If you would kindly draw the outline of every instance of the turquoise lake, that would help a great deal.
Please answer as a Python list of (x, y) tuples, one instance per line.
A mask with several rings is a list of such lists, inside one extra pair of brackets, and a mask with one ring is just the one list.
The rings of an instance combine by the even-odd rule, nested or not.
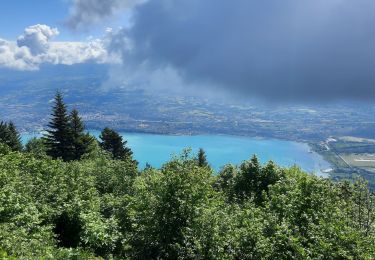
[[(166, 135), (160, 135), (137, 133), (121, 133), (124, 138), (128, 141), (128, 145), (133, 151), (134, 157), (140, 163), (140, 167), (144, 167), (146, 162), (155, 167), (159, 167), (171, 158), (171, 156), (180, 154), (184, 148), (190, 147), (195, 154), (199, 148), (203, 148), (206, 152), (207, 158), (210, 164), (215, 170), (219, 170), (222, 166), (228, 163), (238, 164), (256, 154), (262, 163), (272, 160), (282, 166), (291, 166), (296, 164), (306, 171), (322, 176), (327, 176), (323, 171), (331, 168), (330, 164), (323, 159), (319, 154), (310, 151), (310, 147), (306, 144), (302, 143), (272, 139), (264, 139), (245, 137), (218, 135), (180, 136)], [(40, 136), (40, 134), (22, 134), (22, 141), (25, 142), (35, 136)], [(89, 132), (98, 138), (100, 132), (94, 130)]]

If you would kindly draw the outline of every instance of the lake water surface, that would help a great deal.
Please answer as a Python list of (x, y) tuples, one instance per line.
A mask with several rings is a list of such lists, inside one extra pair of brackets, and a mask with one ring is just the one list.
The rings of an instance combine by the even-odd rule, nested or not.
[[(272, 139), (263, 139), (244, 137), (216, 135), (180, 136), (147, 134), (139, 133), (121, 133), (124, 138), (128, 141), (128, 145), (133, 151), (135, 159), (139, 162), (142, 168), (148, 163), (155, 167), (159, 167), (165, 162), (169, 160), (171, 156), (180, 154), (183, 149), (188, 147), (192, 148), (193, 152), (197, 152), (199, 148), (203, 148), (206, 152), (207, 158), (212, 167), (217, 170), (224, 165), (228, 163), (238, 164), (256, 154), (262, 163), (272, 160), (282, 166), (291, 166), (296, 164), (306, 171), (322, 176), (327, 176), (322, 171), (332, 167), (319, 154), (310, 151), (310, 147), (306, 144), (302, 143)], [(25, 142), (34, 136), (41, 136), (34, 134), (22, 134), (22, 140)], [(98, 138), (100, 132), (94, 130), (89, 132)]]

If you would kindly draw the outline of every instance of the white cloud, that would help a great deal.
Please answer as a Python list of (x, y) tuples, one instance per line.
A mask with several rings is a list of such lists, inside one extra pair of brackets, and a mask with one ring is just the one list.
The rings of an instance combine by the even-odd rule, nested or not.
[(38, 69), (38, 65), (33, 61), (33, 57), (30, 52), (30, 50), (26, 47), (18, 47), (14, 42), (10, 42), (2, 39), (0, 39), (0, 67), (11, 68), (22, 70), (34, 70)]
[(17, 42), (18, 47), (20, 47), (24, 46), (28, 47), (33, 55), (37, 55), (38, 54), (47, 52), (49, 47), (49, 41), (52, 37), (56, 36), (60, 33), (59, 32), (57, 28), (51, 28), (46, 25), (39, 24), (31, 26), (30, 26), (25, 29), (24, 34), (18, 37)]
[(109, 62), (109, 58), (106, 50), (103, 44), (102, 40), (97, 39), (86, 43), (80, 42), (55, 42), (50, 45), (50, 51), (48, 57), (50, 63), (56, 64), (60, 64), (71, 65), (77, 63), (84, 63), (90, 61), (101, 63), (105, 63)]
[(109, 54), (106, 49), (105, 39), (94, 39), (87, 42), (66, 42), (50, 41), (52, 37), (59, 35), (57, 28), (51, 28), (46, 25), (41, 25), (39, 24), (26, 28), (24, 34), (19, 37), (16, 42), (0, 39), (0, 67), (21, 70), (37, 70), (41, 64), (59, 64), (70, 65), (80, 63), (92, 62), (97, 63), (119, 63), (120, 59), (114, 54)]

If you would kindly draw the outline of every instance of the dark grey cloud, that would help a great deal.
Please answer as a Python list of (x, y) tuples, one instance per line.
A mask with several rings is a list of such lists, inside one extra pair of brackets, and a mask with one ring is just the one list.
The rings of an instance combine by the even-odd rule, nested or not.
[(71, 0), (73, 3), (70, 15), (66, 23), (70, 28), (75, 29), (81, 29), (101, 21), (114, 15), (118, 12), (125, 9), (134, 7), (136, 4), (144, 2), (142, 0)]
[[(111, 47), (115, 50), (122, 50), (124, 63), (129, 69), (137, 70), (140, 66), (144, 68), (146, 63), (148, 69), (173, 68), (184, 81), (191, 84), (204, 82), (208, 85), (219, 86), (235, 93), (251, 96), (258, 96), (268, 99), (294, 100), (303, 99), (317, 100), (338, 98), (363, 99), (375, 99), (375, 1), (371, 0), (239, 0), (228, 1), (214, 0), (150, 0), (133, 9), (133, 26), (112, 35)], [(131, 41), (131, 47), (126, 43)]]

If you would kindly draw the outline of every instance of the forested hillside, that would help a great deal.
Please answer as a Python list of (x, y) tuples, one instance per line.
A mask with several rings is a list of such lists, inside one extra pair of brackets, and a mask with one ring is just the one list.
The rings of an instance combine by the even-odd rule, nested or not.
[(98, 141), (84, 132), (84, 125), (75, 109), (69, 114), (59, 93), (56, 97), (48, 133), (44, 138), (31, 140), (24, 149), (19, 146), (19, 136), (12, 123), (2, 123), (0, 129), (0, 259), (14, 258), (33, 259), (93, 259), (97, 257), (108, 259), (319, 259), (375, 259), (375, 225), (374, 196), (363, 181), (352, 182), (334, 182), (302, 172), (298, 167), (282, 168), (270, 162), (262, 166), (255, 156), (239, 165), (226, 165), (216, 174), (210, 167), (204, 151), (200, 150), (198, 155), (193, 154), (187, 149), (158, 169), (149, 166), (140, 170), (124, 140), (113, 129), (105, 128)]

